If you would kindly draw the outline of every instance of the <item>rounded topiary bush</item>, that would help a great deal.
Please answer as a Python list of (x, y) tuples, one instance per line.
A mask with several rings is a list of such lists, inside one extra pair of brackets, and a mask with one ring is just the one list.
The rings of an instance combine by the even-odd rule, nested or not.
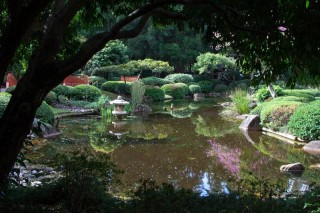
[(199, 75), (194, 75), (193, 77), (195, 82), (204, 81), (209, 79), (213, 77), (212, 76), (210, 77), (209, 75), (205, 74), (201, 74)]
[(189, 88), (191, 94), (200, 93), (202, 92), (201, 87), (198, 85), (190, 85)]
[(187, 85), (183, 83), (176, 83), (174, 84), (167, 84), (162, 86), (161, 89), (166, 93), (164, 94), (172, 96), (175, 99), (181, 99), (185, 97), (188, 93), (189, 89)]
[(218, 84), (214, 87), (213, 91), (217, 93), (221, 93), (229, 91), (228, 90), (228, 86), (224, 84)]
[(212, 83), (212, 87), (213, 89), (216, 85), (221, 84), (222, 84), (222, 81), (218, 79), (214, 79), (210, 80)]
[(41, 119), (39, 120), (45, 123), (48, 123), (52, 125), (54, 121), (54, 114), (51, 107), (45, 102), (42, 102), (41, 106), (38, 109), (36, 113), (36, 118)]
[(169, 75), (165, 77), (165, 81), (166, 80), (176, 83), (184, 83), (186, 84), (190, 82), (193, 82), (194, 80), (192, 76), (193, 75), (180, 73), (176, 73), (174, 74), (169, 74)]
[(306, 103), (297, 108), (296, 110), (291, 117), (289, 122), (288, 125), (288, 129), (296, 136), (302, 139), (307, 140), (319, 140), (320, 138), (320, 100), (316, 100), (318, 101), (314, 101), (307, 103)]
[(16, 87), (17, 86), (10, 86), (12, 87), (8, 87), (6, 90), (6, 92), (12, 94)]
[(58, 95), (56, 96), (62, 95), (69, 98), (73, 95), (74, 88), (69, 86), (59, 85), (52, 90), (52, 91), (56, 93)]
[(165, 79), (154, 77), (146, 77), (148, 78), (143, 78), (142, 81), (145, 85), (159, 86), (163, 86), (163, 85), (172, 83), (174, 82)]
[(57, 102), (58, 98), (57, 99), (57, 94), (55, 92), (51, 91), (50, 91), (45, 98), (45, 102), (50, 105), (51, 105)]
[(125, 83), (122, 81), (108, 81), (104, 83), (103, 83), (101, 87), (101, 89), (106, 91), (118, 94), (130, 94), (130, 88), (131, 88), (129, 83)]
[(202, 92), (206, 94), (212, 91), (213, 87), (213, 83), (210, 81), (202, 81), (198, 82), (198, 83), (200, 87)]
[(92, 85), (97, 87), (100, 88), (102, 84), (106, 82), (107, 80), (105, 78), (97, 76), (91, 76), (89, 77), (90, 81), (90, 85), (91, 83)]
[(130, 95), (131, 93), (131, 84), (127, 83), (122, 83), (124, 84), (118, 84), (115, 89), (115, 93), (119, 94), (123, 94)]
[[(3, 114), (8, 103), (9, 103), (11, 95), (8, 93), (2, 93), (4, 94), (0, 96), (0, 116), (1, 118)], [(8, 95), (3, 95), (6, 94)]]
[(146, 86), (145, 95), (149, 97), (154, 101), (159, 101), (164, 100), (165, 96), (165, 94), (164, 90), (163, 90), (156, 86)]
[(100, 90), (96, 87), (91, 85), (78, 85), (74, 87), (73, 96), (72, 94), (72, 99), (78, 100), (93, 101), (97, 101), (102, 94)]

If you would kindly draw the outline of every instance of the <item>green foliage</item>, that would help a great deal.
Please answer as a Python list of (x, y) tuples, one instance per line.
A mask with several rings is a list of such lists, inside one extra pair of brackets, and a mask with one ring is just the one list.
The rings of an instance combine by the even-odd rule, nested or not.
[[(256, 93), (256, 97), (259, 101), (263, 101), (270, 97), (271, 97), (271, 95), (267, 87), (265, 86), (261, 87), (263, 88), (258, 89), (258, 91)], [(275, 85), (277, 86), (274, 86), (274, 89), (276, 93), (278, 96), (283, 94), (283, 89), (279, 86)]]
[(52, 91), (56, 93), (58, 97), (59, 96), (61, 95), (66, 97), (68, 98), (72, 98), (71, 97), (73, 94), (74, 88), (69, 86), (59, 85), (52, 90)]
[(243, 89), (244, 89), (244, 90), (248, 88), (250, 84), (250, 80), (248, 79), (242, 79), (244, 80), (235, 81), (229, 84), (229, 87), (232, 89), (238, 88)]
[(72, 99), (78, 100), (93, 101), (97, 101), (102, 94), (100, 90), (96, 87), (91, 85), (78, 85), (73, 88), (73, 92)]
[(182, 99), (188, 94), (189, 90), (188, 86), (186, 84), (182, 83), (176, 83), (174, 84), (166, 84), (161, 87), (161, 89), (166, 93), (164, 94), (172, 96), (175, 99)]
[(213, 89), (214, 92), (219, 93), (227, 92), (228, 90), (229, 89), (227, 85), (223, 84), (217, 84)]
[(93, 56), (86, 66), (86, 67), (88, 74), (91, 74), (95, 69), (99, 69), (99, 68), (112, 65), (121, 64), (125, 63), (129, 61), (128, 50), (127, 46), (126, 46), (121, 42), (123, 41), (115, 40), (111, 40), (113, 41), (108, 42), (104, 48)]
[(318, 95), (318, 91), (316, 90), (305, 90), (291, 89), (293, 90), (286, 89), (288, 90), (283, 90), (283, 95), (289, 96), (293, 96), (303, 98), (305, 98), (306, 101), (304, 102), (312, 101), (316, 99), (314, 98)]
[(209, 79), (213, 77), (209, 75), (204, 73), (205, 74), (197, 75), (193, 75), (194, 80), (195, 82), (204, 81)]
[(47, 104), (51, 105), (57, 102), (57, 94), (55, 92), (51, 91), (47, 94), (47, 95), (44, 100)]
[(97, 87), (100, 88), (102, 84), (106, 82), (107, 80), (105, 78), (97, 76), (91, 76), (89, 77), (90, 81), (90, 85), (91, 83), (92, 85)]
[(200, 93), (202, 92), (201, 87), (198, 85), (190, 85), (189, 88), (189, 90), (191, 94)]
[(166, 80), (176, 83), (184, 83), (186, 84), (190, 82), (193, 82), (194, 80), (192, 76), (193, 75), (180, 73), (174, 73), (176, 74), (171, 74), (165, 77), (165, 81)]
[(165, 84), (169, 84), (174, 82), (165, 79), (154, 77), (148, 77), (146, 78), (141, 79), (144, 84), (146, 85), (159, 86), (163, 86)]
[(210, 93), (213, 89), (213, 83), (209, 81), (205, 80), (207, 81), (199, 81), (198, 83), (200, 87), (202, 92), (206, 94)]
[(307, 140), (316, 140), (320, 139), (320, 101), (316, 100), (308, 103), (306, 103), (297, 108), (297, 109), (291, 117), (288, 126), (289, 129), (292, 133), (300, 138)]
[(240, 114), (246, 114), (250, 112), (249, 106), (250, 100), (248, 97), (247, 92), (245, 90), (237, 89), (231, 93), (231, 98), (233, 103), (235, 107), (237, 112)]
[(262, 108), (260, 116), (262, 126), (276, 130), (286, 131), (289, 120), (291, 116), (296, 109), (301, 103), (301, 102), (290, 101), (286, 101), (272, 100), (272, 101), (261, 104)]
[(6, 107), (8, 104), (10, 100), (11, 96), (9, 93), (0, 93), (1, 94), (0, 99), (0, 118), (1, 118), (4, 112)]
[(250, 111), (250, 114), (255, 115), (260, 115), (263, 108), (263, 104), (260, 104), (258, 105), (253, 109)]
[(208, 52), (203, 54), (202, 54), (197, 57), (196, 62), (191, 69), (195, 72), (199, 72), (199, 74), (205, 73), (209, 73), (212, 74), (216, 72), (228, 72), (232, 71), (236, 68), (235, 64), (235, 60), (219, 54), (215, 54)]
[(132, 108), (134, 109), (137, 105), (142, 104), (146, 89), (144, 83), (140, 81), (136, 81), (132, 84), (131, 89)]
[(125, 83), (122, 81), (108, 81), (103, 84), (102, 83), (101, 89), (106, 91), (118, 94), (130, 94), (131, 91), (130, 90), (131, 84), (127, 83)]
[(52, 109), (46, 102), (42, 102), (42, 103), (38, 109), (35, 116), (36, 118), (41, 119), (39, 120), (45, 123), (48, 123), (52, 125), (54, 121), (54, 114)]
[(292, 101), (303, 102), (307, 103), (308, 102), (313, 101), (316, 99), (312, 96), (305, 97), (289, 96), (282, 96), (275, 98), (274, 101)]
[(7, 94), (8, 93), (12, 94), (16, 87), (17, 86), (12, 86), (6, 89)]
[(152, 98), (153, 101), (160, 101), (164, 100), (165, 96), (165, 94), (164, 90), (163, 90), (156, 86), (146, 86), (146, 88), (145, 95)]

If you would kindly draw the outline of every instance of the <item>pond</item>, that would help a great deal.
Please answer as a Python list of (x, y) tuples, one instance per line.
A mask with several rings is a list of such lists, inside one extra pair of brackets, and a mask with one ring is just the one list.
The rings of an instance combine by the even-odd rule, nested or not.
[[(305, 190), (311, 182), (319, 182), (319, 172), (314, 168), (318, 161), (315, 157), (305, 154), (298, 148), (271, 137), (259, 133), (250, 133), (251, 141), (238, 128), (242, 120), (222, 118), (219, 114), (223, 108), (218, 104), (223, 99), (208, 99), (202, 102), (185, 101), (173, 102), (173, 107), (171, 111), (171, 102), (152, 105), (153, 113), (146, 117), (128, 117), (124, 123), (112, 123), (93, 116), (88, 117), (61, 119), (59, 126), (63, 133), (59, 138), (37, 144), (38, 150), (31, 156), (37, 163), (42, 163), (51, 158), (55, 153), (66, 152), (81, 148), (93, 151), (107, 153), (118, 168), (124, 170), (124, 174), (119, 178), (129, 189), (140, 179), (152, 179), (159, 183), (165, 182), (170, 183), (177, 187), (183, 187), (192, 189), (204, 195), (211, 191), (228, 193), (230, 189), (235, 189), (237, 184), (233, 180), (245, 178), (252, 172), (256, 176), (261, 178), (280, 179), (284, 182), (288, 191), (299, 190)], [(306, 170), (301, 177), (289, 176), (279, 172), (280, 165), (298, 162), (305, 164)]]

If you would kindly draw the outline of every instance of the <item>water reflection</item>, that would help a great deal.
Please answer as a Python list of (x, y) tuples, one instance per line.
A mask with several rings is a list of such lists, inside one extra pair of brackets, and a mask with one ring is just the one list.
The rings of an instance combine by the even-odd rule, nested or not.
[(279, 167), (284, 163), (301, 161), (308, 169), (308, 165), (314, 165), (318, 160), (303, 153), (295, 147), (283, 143), (276, 139), (258, 133), (249, 135), (251, 142), (238, 128), (240, 122), (228, 121), (219, 116), (220, 107), (216, 99), (202, 102), (174, 102), (173, 110), (177, 114), (171, 113), (170, 108), (171, 103), (164, 103), (153, 106), (154, 113), (144, 118), (129, 118), (121, 130), (129, 133), (119, 138), (109, 132), (115, 129), (112, 123), (103, 121), (96, 117), (90, 117), (78, 119), (65, 119), (60, 122), (60, 128), (63, 132), (62, 137), (51, 141), (38, 150), (46, 154), (39, 159), (42, 160), (56, 152), (70, 151), (82, 147), (109, 154), (111, 158), (119, 168), (126, 172), (120, 178), (124, 184), (134, 185), (137, 180), (151, 178), (158, 183), (165, 182), (171, 183), (176, 187), (186, 187), (199, 192), (202, 196), (206, 196), (209, 192), (214, 191), (228, 193), (237, 187), (234, 182), (229, 182), (230, 179), (246, 178), (251, 171), (260, 178), (281, 178), (286, 180), (288, 190), (307, 189), (307, 183), (311, 181), (317, 181), (320, 176), (319, 170), (306, 170), (302, 177), (295, 178), (279, 173)]

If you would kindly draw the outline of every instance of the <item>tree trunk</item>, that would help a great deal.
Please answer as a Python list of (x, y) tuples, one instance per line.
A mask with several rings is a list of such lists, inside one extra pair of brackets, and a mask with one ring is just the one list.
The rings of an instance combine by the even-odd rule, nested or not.
[(277, 95), (271, 83), (270, 85), (269, 83), (268, 88), (268, 89), (272, 97), (272, 98), (276, 98), (277, 96)]

